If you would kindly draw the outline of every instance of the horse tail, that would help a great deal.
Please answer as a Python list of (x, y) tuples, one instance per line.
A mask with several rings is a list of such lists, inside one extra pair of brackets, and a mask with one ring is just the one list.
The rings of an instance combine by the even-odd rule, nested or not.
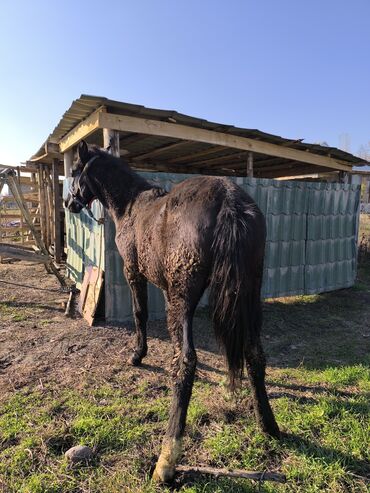
[(262, 277), (265, 240), (265, 225), (264, 218), (257, 206), (241, 189), (228, 190), (217, 217), (213, 245), (213, 262), (210, 280), (210, 303), (215, 335), (227, 360), (230, 386), (233, 391), (240, 382), (243, 374), (246, 352), (250, 341), (256, 340), (254, 336), (259, 335), (262, 320), (260, 294)]

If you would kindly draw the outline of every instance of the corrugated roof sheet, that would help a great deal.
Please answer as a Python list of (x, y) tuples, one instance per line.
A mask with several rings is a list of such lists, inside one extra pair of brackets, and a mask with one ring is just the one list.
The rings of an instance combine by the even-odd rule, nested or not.
[[(167, 110), (148, 108), (144, 106), (111, 100), (104, 97), (85, 95), (81, 95), (81, 97), (73, 101), (72, 105), (65, 113), (46, 141), (47, 142), (58, 142), (71, 130), (79, 123), (101, 106), (105, 106), (109, 112), (131, 116), (154, 119), (164, 121), (172, 121), (193, 127), (231, 134), (237, 136), (246, 137), (310, 152), (339, 159), (358, 166), (364, 165), (367, 163), (362, 159), (349, 153), (333, 147), (329, 147), (316, 144), (305, 143), (300, 140), (293, 140), (270, 134), (254, 129), (247, 129), (208, 121), (204, 119), (197, 118), (182, 114), (172, 110)], [(41, 157), (44, 153), (44, 144), (31, 158), (31, 160)]]

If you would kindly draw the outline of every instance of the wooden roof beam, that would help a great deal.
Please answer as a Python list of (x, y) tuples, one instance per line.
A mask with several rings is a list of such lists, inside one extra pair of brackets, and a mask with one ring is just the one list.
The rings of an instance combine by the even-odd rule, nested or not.
[(124, 148), (129, 145), (134, 144), (135, 144), (148, 138), (150, 137), (148, 135), (138, 134), (130, 134), (129, 136), (121, 137), (120, 138), (120, 146), (122, 143), (123, 148)]
[(255, 160), (255, 165), (261, 167), (261, 168), (265, 166), (272, 165), (278, 162), (279, 164), (282, 160), (282, 158), (278, 157), (274, 157), (276, 158), (272, 158)]
[(63, 153), (70, 149), (75, 145), (81, 140), (84, 139), (100, 128), (108, 128), (106, 127), (100, 127), (100, 120), (99, 116), (106, 111), (104, 107), (100, 107), (85, 119), (76, 126), (61, 139), (59, 143), (59, 148), (61, 153)]
[(290, 169), (296, 166), (300, 166), (301, 167), (305, 166), (305, 163), (303, 163), (295, 161), (290, 161), (288, 162), (282, 163), (270, 166), (266, 166), (262, 167), (256, 166), (255, 168), (255, 172), (258, 173), (258, 172), (262, 173), (266, 172), (275, 171), (286, 169)]
[(164, 145), (151, 151), (141, 154), (130, 156), (130, 159), (133, 159), (134, 161), (138, 161), (157, 156), (170, 150), (173, 150), (183, 146), (187, 145), (192, 142), (190, 141), (182, 141)]
[(242, 163), (246, 162), (248, 154), (248, 151), (241, 152), (236, 150), (233, 150), (237, 152), (235, 152), (222, 156), (220, 156), (200, 161), (199, 161), (194, 164), (201, 166), (205, 166), (205, 167), (209, 166), (213, 167), (214, 166), (216, 167), (221, 164), (221, 165), (231, 160), (239, 160), (241, 164)]
[[(331, 170), (321, 166), (313, 170), (311, 166), (300, 166), (298, 167), (294, 167), (290, 169), (286, 168), (286, 177), (303, 176), (301, 175), (309, 174), (327, 172)], [(257, 176), (257, 171), (256, 173), (257, 177), (270, 178), (279, 178), (281, 175), (283, 170), (265, 171), (262, 168), (260, 173)]]
[[(183, 156), (180, 156), (176, 158), (169, 160), (168, 162), (172, 164), (184, 161), (206, 156), (210, 154), (214, 154), (215, 152), (219, 152), (224, 150), (228, 148), (227, 147), (221, 146), (216, 146), (197, 152)], [(192, 141), (188, 141), (186, 142), (190, 142)]]
[(207, 143), (214, 145), (219, 145), (236, 149), (255, 152), (262, 154), (294, 160), (302, 162), (346, 171), (350, 171), (352, 167), (348, 162), (339, 160), (305, 151), (299, 150), (270, 143), (247, 138), (184, 125), (123, 115), (118, 115), (102, 112), (99, 115), (99, 124), (101, 128), (109, 128), (120, 131), (129, 131), (135, 133), (142, 133), (150, 135), (169, 137)]
[(351, 171), (352, 167), (348, 162), (317, 154), (308, 151), (304, 151), (262, 141), (199, 128), (192, 127), (180, 124), (129, 116), (112, 114), (99, 109), (77, 126), (60, 141), (60, 151), (64, 152), (74, 145), (79, 141), (99, 128), (106, 128), (119, 131), (145, 134), (205, 143), (216, 145), (273, 156), (329, 168), (339, 169), (345, 171)]

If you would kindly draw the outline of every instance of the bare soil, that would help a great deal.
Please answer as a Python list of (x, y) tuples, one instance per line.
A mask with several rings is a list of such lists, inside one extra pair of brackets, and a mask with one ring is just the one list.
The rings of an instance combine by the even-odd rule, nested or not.
[[(20, 287), (0, 282), (0, 399), (16, 389), (27, 387), (42, 386), (49, 383), (65, 386), (87, 385), (93, 381), (97, 382), (110, 381), (119, 373), (125, 372), (128, 381), (133, 374), (137, 375), (137, 369), (129, 367), (126, 362), (134, 345), (134, 328), (129, 324), (125, 326), (112, 326), (102, 323), (92, 327), (81, 317), (77, 314), (71, 319), (64, 316), (64, 307), (69, 295), (63, 292), (47, 291)], [(149, 322), (149, 353), (142, 371), (150, 378), (158, 379), (159, 372), (167, 381), (172, 354), (172, 349), (164, 322)], [(45, 289), (58, 290), (59, 286), (55, 277), (47, 273), (43, 266), (24, 262), (15, 262), (11, 264), (0, 264), (0, 280)], [(207, 348), (199, 351), (199, 373), (207, 374), (212, 380), (223, 368), (222, 358), (218, 355), (216, 346), (209, 330), (203, 331), (200, 344)], [(209, 326), (204, 317), (198, 317), (198, 325)]]
[[(134, 328), (129, 324), (118, 327), (102, 323), (90, 328), (86, 321), (78, 315), (72, 319), (64, 317), (64, 305), (69, 295), (58, 291), (59, 286), (55, 276), (46, 273), (44, 267), (26, 262), (0, 264), (0, 401), (16, 389), (52, 384), (77, 387), (114, 380), (116, 376), (126, 376), (127, 382), (140, 378), (159, 381), (162, 385), (170, 385), (169, 369), (172, 357), (172, 349), (164, 322), (149, 322), (149, 352), (142, 370), (130, 367), (126, 362), (134, 345)], [(311, 297), (300, 297), (276, 300), (264, 303), (264, 324), (263, 341), (269, 362), (268, 375), (273, 376), (273, 368), (296, 367), (303, 365), (308, 368), (313, 368), (361, 363), (367, 359), (370, 342), (370, 292), (366, 277), (366, 283), (357, 288)], [(195, 321), (195, 336), (199, 363), (197, 373), (202, 380), (219, 383), (225, 376), (225, 365), (216, 345), (207, 314), (198, 311)], [(5, 284), (1, 280), (45, 289), (45, 291)], [(270, 389), (274, 392), (273, 381), (270, 377)]]

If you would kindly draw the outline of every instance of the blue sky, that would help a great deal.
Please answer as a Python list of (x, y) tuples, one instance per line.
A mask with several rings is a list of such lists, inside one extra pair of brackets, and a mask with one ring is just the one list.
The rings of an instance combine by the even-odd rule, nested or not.
[(348, 133), (352, 153), (357, 153), (361, 145), (368, 146), (370, 139), (370, 0), (364, 0), (196, 0), (166, 0), (84, 1), (2, 0), (0, 6), (0, 80), (1, 96), (0, 123), (0, 163), (16, 164), (29, 158), (41, 145), (72, 101), (83, 93), (97, 95), (158, 108), (171, 109), (217, 122), (258, 129), (291, 138), (303, 138), (308, 142), (326, 141), (329, 145), (341, 146), (340, 136)]

